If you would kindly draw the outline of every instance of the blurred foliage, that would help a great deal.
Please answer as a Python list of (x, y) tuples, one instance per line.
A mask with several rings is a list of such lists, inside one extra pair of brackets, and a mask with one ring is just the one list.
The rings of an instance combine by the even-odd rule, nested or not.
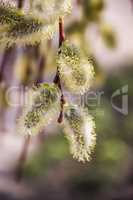
[(58, 135), (47, 138), (44, 140), (39, 148), (38, 152), (33, 155), (31, 159), (27, 162), (27, 164), (25, 168), (25, 175), (33, 177), (31, 176), (45, 175), (49, 172), (48, 171), (51, 167), (53, 168), (60, 162), (67, 158), (69, 154), (69, 152), (66, 140), (63, 135), (63, 133), (58, 134)]

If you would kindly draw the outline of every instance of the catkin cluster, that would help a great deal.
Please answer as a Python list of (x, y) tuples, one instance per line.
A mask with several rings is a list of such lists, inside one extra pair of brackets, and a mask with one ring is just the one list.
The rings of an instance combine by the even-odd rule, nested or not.
[[(83, 108), (67, 103), (64, 99), (63, 88), (66, 88), (71, 94), (82, 95), (89, 90), (93, 83), (94, 75), (94, 69), (92, 63), (90, 63), (88, 59), (76, 46), (65, 40), (62, 36), (58, 53), (56, 61), (57, 65), (57, 72), (54, 80), (54, 84), (43, 83), (36, 86), (28, 91), (29, 100), (24, 107), (22, 114), (18, 121), (18, 129), (23, 134), (36, 135), (56, 117), (56, 118), (59, 123), (63, 117), (63, 123), (65, 130), (65, 134), (70, 144), (70, 150), (74, 158), (82, 162), (89, 161), (96, 142), (95, 127), (95, 123), (91, 115), (87, 114)], [(0, 4), (0, 23), (2, 26), (3, 31), (5, 35), (3, 41), (6, 39), (6, 43), (13, 44), (11, 43), (26, 44), (33, 43), (39, 40), (51, 37), (55, 31), (58, 20), (60, 19), (70, 12), (71, 8), (71, 0), (31, 0), (31, 9), (29, 13), (25, 12), (23, 13), (12, 7), (4, 4)], [(61, 19), (59, 25), (61, 26)]]

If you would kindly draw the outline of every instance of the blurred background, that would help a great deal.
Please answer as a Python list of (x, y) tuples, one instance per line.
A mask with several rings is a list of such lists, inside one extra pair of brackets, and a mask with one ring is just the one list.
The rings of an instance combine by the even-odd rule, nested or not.
[[(54, 200), (70, 200), (74, 199), (81, 200), (133, 200), (133, 155), (133, 109), (132, 105), (133, 97), (133, 78), (132, 80), (133, 67), (133, 0), (73, 0), (73, 8), (72, 15), (64, 19), (66, 36), (71, 42), (79, 46), (82, 50), (94, 64), (96, 74), (94, 84), (90, 91), (83, 97), (78, 96), (72, 98), (80, 103), (82, 102), (94, 116), (96, 123), (97, 144), (90, 163), (83, 164), (74, 160), (70, 154), (68, 143), (63, 134), (63, 128), (54, 123), (37, 136), (28, 141), (22, 136), (17, 134), (16, 121), (20, 114), (22, 107), (20, 102), (22, 98), (21, 93), (25, 94), (25, 88), (37, 83), (48, 81), (51, 82), (56, 72), (56, 68), (55, 59), (58, 47), (58, 32), (55, 36), (53, 40), (34, 46), (18, 47), (13, 47), (7, 50), (1, 49), (0, 54), (0, 153), (0, 200), (20, 200), (35, 200), (39, 199)], [(4, 98), (9, 90), (10, 103)], [(18, 4), (17, 0), (13, 1), (9, 1)], [(26, 1), (24, 5), (26, 8)], [(8, 89), (13, 88), (13, 90)]]

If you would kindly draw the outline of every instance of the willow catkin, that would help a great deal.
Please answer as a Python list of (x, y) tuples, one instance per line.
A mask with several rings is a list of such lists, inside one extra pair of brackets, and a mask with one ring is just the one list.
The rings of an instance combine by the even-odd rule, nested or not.
[(59, 17), (63, 17), (71, 11), (71, 0), (49, 0), (44, 1), (40, 0), (32, 0), (32, 10), (28, 11), (24, 9), (24, 12), (21, 11), (14, 6), (10, 5), (9, 3), (5, 3), (2, 1), (0, 1), (0, 26), (1, 24), (0, 31), (0, 45), (4, 47), (7, 46), (11, 46), (14, 44), (23, 45), (27, 45), (31, 44), (33, 45), (37, 42), (41, 42), (47, 39), (51, 39), (56, 31)]
[(34, 135), (38, 133), (42, 130), (42, 128), (48, 125), (54, 117), (59, 115), (60, 107), (60, 93), (58, 89), (55, 85), (56, 84), (50, 84), (44, 83), (39, 85), (37, 86), (39, 87), (32, 88), (28, 93), (28, 98), (29, 100), (25, 106), (21, 117), (19, 118), (18, 123), (18, 131), (19, 129), (22, 134), (27, 134)]
[(1, 2), (0, 3), (0, 26), (1, 24), (0, 31), (0, 44), (4, 46), (8, 45), (9, 46), (13, 45), (14, 44), (24, 45), (29, 44), (34, 44), (34, 43), (43, 41), (43, 40), (52, 38), (53, 35), (56, 30), (56, 22), (55, 21), (51, 23), (43, 19), (39, 19), (36, 15), (35, 17), (32, 13), (29, 14), (25, 12), (23, 12), (14, 7), (9, 4), (8, 4)]
[(91, 157), (91, 154), (94, 148), (96, 143), (95, 124), (95, 123), (91, 115), (88, 115), (83, 109), (73, 105), (69, 105), (65, 107), (65, 115), (64, 113), (65, 122), (64, 120), (65, 132), (66, 136), (70, 144), (70, 150), (73, 156), (73, 158), (77, 159), (79, 161), (83, 162), (90, 161)]
[(19, 10), (12, 6), (8, 3), (4, 3), (3, 1), (0, 1), (0, 24), (13, 24), (17, 22), (19, 22), (20, 18), (21, 17), (23, 16), (20, 10)]
[(20, 45), (31, 44), (35, 44), (36, 42), (40, 42), (46, 39), (50, 39), (52, 38), (55, 31), (55, 24), (48, 24), (38, 20), (31, 17), (22, 20), (22, 21), (9, 28), (7, 34), (6, 33), (7, 38), (10, 38), (6, 40), (8, 41), (9, 39), (9, 43), (16, 43)]
[(82, 94), (86, 92), (89, 89), (93, 82), (94, 76), (94, 69), (92, 63), (89, 62), (87, 58), (82, 55), (78, 49), (78, 48), (73, 45), (69, 44), (68, 40), (67, 42), (66, 40), (62, 45), (59, 51), (57, 58), (58, 72), (59, 70), (60, 77), (63, 82), (66, 89), (72, 93), (77, 94)]
[(65, 15), (70, 13), (72, 8), (71, 1), (72, 0), (44, 0), (46, 1), (40, 0), (31, 0), (32, 4), (32, 13), (33, 11), (34, 15), (36, 15), (42, 19), (42, 18), (50, 22), (54, 21), (58, 21), (59, 17), (61, 17), (65, 16)]
[(15, 44), (25, 46), (23, 45), (27, 45), (32, 44), (33, 45), (37, 43), (37, 42), (41, 42), (46, 39), (51, 39), (53, 36), (55, 29), (55, 24), (45, 24), (37, 19), (32, 18), (28, 18), (16, 24), (11, 26), (6, 26), (4, 25), (2, 30), (2, 26), (0, 29), (0, 35), (2, 35), (2, 37), (0, 39), (0, 44), (3, 45), (11, 46)]

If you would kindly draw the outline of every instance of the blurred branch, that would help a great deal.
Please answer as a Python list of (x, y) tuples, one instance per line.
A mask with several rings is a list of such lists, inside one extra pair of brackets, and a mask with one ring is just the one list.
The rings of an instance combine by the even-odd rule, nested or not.
[(16, 166), (15, 180), (18, 182), (22, 179), (24, 166), (27, 156), (28, 152), (28, 148), (30, 143), (31, 136), (29, 134), (25, 139), (21, 154), (20, 155), (17, 167)]
[(76, 0), (77, 5), (81, 5), (82, 4), (82, 0)]
[(39, 83), (43, 82), (43, 72), (46, 60), (45, 57), (45, 55), (41, 55), (39, 60), (38, 69), (37, 80), (35, 84), (39, 84)]
[(4, 69), (6, 65), (9, 60), (9, 57), (13, 49), (14, 48), (10, 48), (6, 49), (2, 58), (2, 60), (0, 68), (0, 83), (3, 81), (4, 77)]

